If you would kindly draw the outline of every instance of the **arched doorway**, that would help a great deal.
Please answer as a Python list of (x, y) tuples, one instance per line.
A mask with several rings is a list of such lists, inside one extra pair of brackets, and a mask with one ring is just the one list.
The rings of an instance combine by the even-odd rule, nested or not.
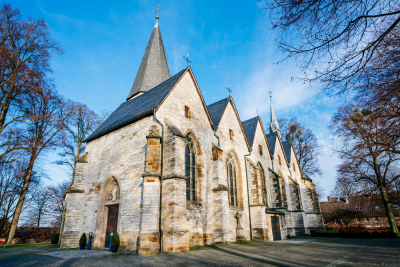
[[(100, 192), (97, 211), (96, 224), (94, 231), (94, 237), (93, 248), (101, 248), (109, 244), (109, 239), (110, 233), (118, 231), (119, 210), (120, 202), (120, 184), (115, 176), (110, 176), (105, 182)], [(114, 223), (107, 229), (109, 218), (110, 214), (110, 221)], [(108, 236), (108, 239), (105, 237)]]
[(110, 243), (110, 239), (111, 233), (113, 233), (117, 232), (118, 224), (119, 211), (119, 207), (120, 191), (118, 182), (114, 179), (108, 184), (106, 192), (105, 207), (105, 211), (107, 211), (107, 220), (106, 225), (105, 242), (103, 246), (108, 247)]

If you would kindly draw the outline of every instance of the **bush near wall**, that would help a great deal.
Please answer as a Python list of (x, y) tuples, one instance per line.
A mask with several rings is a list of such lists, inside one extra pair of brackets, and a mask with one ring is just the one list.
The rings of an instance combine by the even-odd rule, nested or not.
[(352, 231), (350, 232), (340, 232), (332, 230), (328, 230), (326, 231), (318, 231), (320, 232), (315, 231), (311, 231), (311, 236), (320, 237), (333, 237), (354, 238), (394, 238), (398, 237), (394, 234), (385, 232), (381, 233), (377, 232), (373, 232), (371, 233), (367, 231), (361, 232)]

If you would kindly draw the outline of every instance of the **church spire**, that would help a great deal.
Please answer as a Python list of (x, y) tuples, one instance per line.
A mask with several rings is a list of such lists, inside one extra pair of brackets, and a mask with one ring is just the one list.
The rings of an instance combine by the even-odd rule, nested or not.
[(271, 109), (270, 111), (271, 115), (270, 120), (270, 132), (277, 132), (280, 137), (280, 129), (273, 106), (272, 101), (272, 95), (270, 92), (270, 105)]
[(158, 5), (156, 20), (156, 23), (154, 27), (138, 71), (131, 90), (127, 98), (129, 100), (136, 96), (145, 92), (153, 88), (169, 78), (170, 78), (170, 74), (168, 66), (167, 58), (165, 52), (162, 38), (161, 33), (158, 22), (159, 18), (158, 13), (161, 10)]

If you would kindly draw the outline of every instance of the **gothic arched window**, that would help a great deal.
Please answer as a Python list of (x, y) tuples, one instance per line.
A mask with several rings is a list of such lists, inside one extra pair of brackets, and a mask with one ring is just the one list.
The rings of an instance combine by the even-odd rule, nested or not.
[(196, 201), (196, 156), (194, 143), (192, 139), (188, 136), (186, 136), (185, 141), (185, 176), (187, 177), (186, 188), (186, 197), (187, 201)]
[(282, 164), (280, 155), (278, 155), (278, 162), (280, 166)]
[(260, 170), (261, 183), (262, 199), (263, 204), (267, 205), (268, 201), (267, 191), (266, 184), (265, 174), (263, 169), (260, 163), (259, 162), (258, 166)]
[(293, 164), (293, 168), (294, 172), (296, 172), (296, 168), (294, 162)]
[(228, 156), (227, 174), (228, 178), (229, 190), (229, 200), (230, 206), (234, 206), (237, 207), (238, 205), (237, 185), (237, 170), (235, 162), (233, 157), (230, 153)]

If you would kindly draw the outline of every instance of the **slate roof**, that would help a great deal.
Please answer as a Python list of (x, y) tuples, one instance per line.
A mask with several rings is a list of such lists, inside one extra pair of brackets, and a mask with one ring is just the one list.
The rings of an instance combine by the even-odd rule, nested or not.
[(282, 142), (282, 144), (284, 151), (285, 154), (289, 164), (291, 164), (291, 145), (292, 147), (291, 141), (284, 141), (286, 142)]
[(242, 123), (243, 128), (246, 136), (249, 143), (250, 147), (253, 147), (253, 144), (256, 131), (257, 125), (259, 119), (258, 115), (257, 117), (252, 118), (243, 122)]
[(229, 97), (207, 106), (210, 116), (214, 126), (218, 128), (220, 121), (229, 102), (230, 98), (231, 97)]
[(266, 135), (269, 146), (271, 150), (272, 155), (274, 155), (276, 143), (277, 141), (277, 132), (272, 132)]
[(152, 34), (149, 41), (147, 46), (133, 85), (131, 90), (127, 98), (128, 101), (132, 97), (140, 92), (145, 92), (153, 88), (169, 78), (170, 78), (170, 74), (160, 29), (158, 25), (158, 18), (157, 22), (153, 29)]
[(131, 123), (136, 121), (144, 117), (152, 114), (154, 109), (158, 107), (163, 100), (188, 68), (184, 69), (172, 77), (150, 90), (137, 97), (123, 103), (85, 140), (88, 142)]

